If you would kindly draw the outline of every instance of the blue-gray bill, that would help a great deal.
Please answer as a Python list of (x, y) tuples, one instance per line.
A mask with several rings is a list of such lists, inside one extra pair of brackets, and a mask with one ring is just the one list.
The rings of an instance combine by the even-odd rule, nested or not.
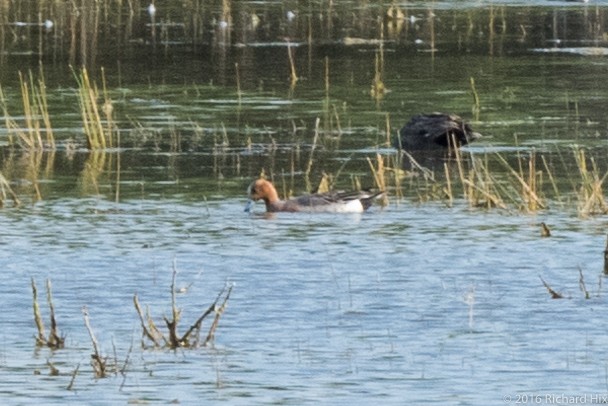
[(251, 209), (255, 203), (254, 201), (250, 199), (247, 203), (244, 210), (246, 212), (250, 212), (251, 210)]

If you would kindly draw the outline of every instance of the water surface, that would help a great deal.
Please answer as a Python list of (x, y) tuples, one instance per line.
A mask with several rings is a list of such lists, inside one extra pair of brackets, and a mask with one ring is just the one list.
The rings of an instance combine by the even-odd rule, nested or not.
[[(602, 396), (608, 391), (603, 253), (606, 241), (606, 216), (581, 216), (577, 199), (582, 180), (574, 152), (582, 150), (601, 178), (606, 170), (605, 2), (407, 2), (399, 5), (383, 2), (298, 3), (193, 2), (168, 10), (159, 4), (153, 21), (144, 3), (134, 1), (115, 8), (84, 7), (75, 21), (68, 6), (23, 2), (23, 8), (10, 6), (0, 19), (0, 79), (7, 111), (21, 126), (25, 125), (18, 73), (43, 68), (56, 147), (26, 151), (7, 127), (0, 127), (0, 169), (23, 203), (16, 208), (6, 199), (0, 218), (1, 301), (0, 396), (6, 404), (125, 404), (129, 403), (326, 404), (382, 402), (388, 404), (504, 404), (504, 400), (554, 404), (555, 396)], [(528, 213), (519, 202), (506, 199), (506, 209), (472, 207), (459, 189), (456, 163), (446, 163), (456, 190), (451, 203), (440, 190), (445, 186), (444, 161), (425, 161), (439, 182), (433, 186), (418, 171), (389, 184), (389, 205), (360, 215), (264, 215), (261, 203), (251, 215), (243, 212), (247, 184), (263, 172), (274, 180), (282, 193), (300, 194), (315, 187), (326, 173), (337, 188), (375, 185), (368, 159), (375, 164), (379, 153), (397, 174), (400, 157), (386, 142), (413, 113), (448, 110), (466, 117), (485, 138), (464, 150), (464, 163), (485, 162), (497, 182), (512, 192), (520, 187), (509, 169), (525, 168), (534, 156), (546, 208)], [(173, 264), (177, 267), (178, 306), (182, 309), (182, 332), (206, 309), (226, 283), (235, 286), (211, 346), (175, 351), (140, 347), (141, 329), (131, 300), (136, 292), (160, 326), (171, 311), (170, 288)], [(100, 88), (103, 70), (121, 143), (102, 151), (87, 150), (73, 72), (68, 64), (85, 65)], [(36, 349), (30, 278), (37, 282), (43, 315), (48, 318), (43, 281), (51, 278), (59, 331), (67, 336), (65, 350)], [(122, 365), (129, 358), (125, 373), (96, 380), (89, 362), (93, 348), (81, 314), (86, 305), (102, 352)], [(375, 98), (369, 92), (378, 71), (387, 91)], [(288, 46), (293, 52), (298, 81), (291, 85)], [(565, 297), (552, 300), (540, 278)], [(540, 222), (550, 225), (552, 237), (540, 237)], [(52, 376), (48, 361), (60, 372)]]

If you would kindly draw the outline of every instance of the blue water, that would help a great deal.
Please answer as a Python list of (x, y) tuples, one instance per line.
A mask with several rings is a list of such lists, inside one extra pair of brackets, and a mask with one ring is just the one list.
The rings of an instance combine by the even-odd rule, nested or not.
[[(42, 1), (7, 2), (10, 11), (0, 23), (0, 79), (9, 115), (25, 126), (18, 71), (37, 73), (42, 61), (57, 151), (25, 151), (13, 131), (0, 127), (0, 169), (24, 204), (0, 210), (0, 403), (9, 405), (208, 404), (305, 404), (468, 405), (608, 403), (608, 305), (603, 271), (607, 221), (605, 215), (581, 217), (577, 211), (581, 179), (572, 144), (579, 146), (600, 179), (606, 172), (606, 107), (606, 2), (541, 1), (498, 1), (402, 2), (399, 21), (385, 16), (394, 3), (312, 2), (201, 2), (195, 12), (178, 3), (169, 7), (158, 1), (155, 39), (145, 2), (132, 12), (129, 1), (114, 9), (81, 9), (91, 26), (69, 7), (45, 7)], [(486, 164), (490, 184), (500, 185), (508, 210), (472, 208), (460, 198), (456, 164), (450, 167), (455, 199), (451, 208), (442, 199), (444, 161), (428, 161), (438, 183), (423, 180), (422, 171), (407, 174), (394, 165), (395, 152), (386, 142), (414, 113), (444, 111), (460, 114), (485, 136), (464, 154)], [(360, 215), (286, 214), (265, 217), (261, 203), (252, 215), (244, 212), (246, 186), (262, 172), (276, 181), (281, 193), (303, 193), (328, 173), (337, 188), (375, 184), (367, 158), (375, 164), (379, 152), (388, 166), (389, 204)], [(177, 271), (177, 305), (182, 311), (179, 331), (183, 333), (227, 285), (234, 287), (213, 341), (209, 346), (172, 351), (141, 346), (141, 326), (132, 302), (134, 293), (164, 331), (163, 316), (171, 317), (171, 283), (174, 266)], [(108, 151), (87, 152), (71, 64), (88, 63), (92, 79), (100, 89), (103, 65), (121, 143)], [(64, 350), (36, 349), (30, 278), (37, 282), (39, 303), (49, 332), (45, 280), (51, 279), (59, 332), (66, 337)], [(513, 171), (525, 178), (530, 157), (535, 155), (539, 192), (549, 208), (530, 215), (519, 211), (521, 186)], [(89, 362), (93, 349), (81, 311), (85, 305), (102, 354), (121, 371), (98, 380)], [(369, 88), (378, 72), (387, 90), (381, 99), (372, 99)], [(293, 45), (297, 84), (290, 87), (287, 38)], [(479, 116), (473, 110), (471, 79), (480, 98)], [(54, 20), (54, 29), (40, 29), (37, 17)], [(540, 237), (540, 222), (550, 225), (552, 237)], [(565, 297), (552, 299), (542, 280)], [(115, 36), (115, 28), (127, 24), (134, 29)], [(205, 320), (201, 334), (203, 339), (212, 320)], [(403, 172), (404, 178), (396, 183), (390, 175)], [(581, 273), (590, 298), (581, 290)]]
[[(607, 372), (606, 303), (603, 284), (604, 219), (582, 220), (557, 213), (538, 217), (471, 211), (462, 203), (451, 209), (433, 204), (419, 206), (403, 201), (356, 216), (278, 214), (271, 218), (259, 214), (249, 215), (242, 212), (244, 200), (211, 201), (206, 204), (186, 204), (168, 199), (115, 204), (96, 200), (61, 200), (7, 212), (0, 220), (2, 230), (2, 324), (0, 362), (0, 395), (11, 404), (74, 404), (145, 403), (313, 404), (366, 403), (377, 400), (390, 404), (501, 404), (504, 396), (541, 396), (606, 394)], [(174, 260), (178, 270), (177, 287), (191, 287), (176, 298), (183, 311), (182, 331), (207, 308), (226, 282), (235, 286), (212, 346), (193, 349), (167, 350), (140, 349), (140, 326), (131, 299), (135, 292), (161, 326), (161, 315), (170, 316), (170, 284)], [(47, 314), (43, 280), (51, 278), (60, 332), (66, 335), (66, 350), (33, 349), (35, 332), (31, 304), (30, 277), (36, 278), (43, 315)], [(82, 319), (81, 307), (86, 306), (103, 353), (122, 365), (129, 354), (126, 374), (96, 380), (88, 360), (93, 349)], [(551, 300), (539, 276), (567, 298)], [(538, 223), (543, 220), (552, 227), (553, 237), (541, 238)], [(579, 267), (583, 273), (590, 300), (579, 289)], [(49, 377), (48, 359), (61, 372)], [(78, 365), (72, 391), (66, 390)]]

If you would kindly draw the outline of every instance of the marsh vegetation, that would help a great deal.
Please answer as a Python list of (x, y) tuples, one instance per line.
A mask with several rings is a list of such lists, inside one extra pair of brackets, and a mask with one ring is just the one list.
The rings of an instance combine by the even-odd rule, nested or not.
[[(405, 389), (409, 402), (494, 404), (509, 392), (605, 391), (605, 299), (604, 295), (607, 155), (606, 8), (601, 2), (396, 2), (262, 2), (185, 0), (171, 5), (136, 0), (20, 1), (0, 0), (0, 185), (3, 285), (7, 311), (0, 362), (5, 394), (26, 404), (75, 396), (85, 404), (102, 392), (109, 402), (237, 401), (280, 402), (347, 401), (356, 387), (362, 396), (402, 401)], [(360, 217), (267, 217), (243, 214), (246, 185), (261, 175), (273, 181), (282, 197), (315, 191), (373, 187), (387, 191), (383, 205)], [(462, 115), (484, 138), (450, 154), (434, 156), (394, 150), (392, 140), (410, 116), (437, 110)], [(47, 285), (49, 320), (45, 326), (34, 280), (54, 280), (55, 292)], [(464, 369), (487, 390), (476, 394), (460, 385)], [(30, 283), (34, 297), (34, 324), (22, 290)], [(178, 260), (186, 287), (180, 287), (175, 264), (172, 276), (165, 264)], [(195, 318), (178, 330), (182, 310)], [(173, 389), (161, 394), (152, 388), (170, 385)], [(35, 327), (34, 341), (22, 338)], [(222, 316), (229, 297), (231, 311)], [(132, 345), (141, 334), (141, 348)]]

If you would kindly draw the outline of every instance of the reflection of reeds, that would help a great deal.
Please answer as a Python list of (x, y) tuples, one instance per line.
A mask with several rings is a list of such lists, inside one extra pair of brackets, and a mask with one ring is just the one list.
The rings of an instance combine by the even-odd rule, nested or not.
[(12, 200), (15, 206), (19, 205), (20, 201), (16, 194), (11, 187), (9, 183), (4, 176), (0, 172), (0, 207), (4, 207), (5, 203), (4, 202), (9, 198)]
[(83, 194), (87, 195), (89, 194), (100, 195), (99, 184), (99, 179), (106, 169), (107, 152), (103, 150), (95, 150), (90, 152), (80, 176), (79, 182)]

